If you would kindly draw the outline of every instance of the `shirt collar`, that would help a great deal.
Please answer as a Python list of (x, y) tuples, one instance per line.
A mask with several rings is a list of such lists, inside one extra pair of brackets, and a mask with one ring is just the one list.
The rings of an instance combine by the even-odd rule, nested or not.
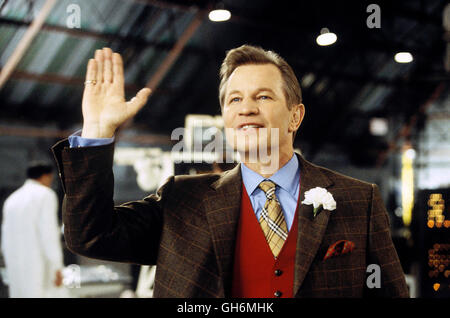
[(27, 180), (26, 178), (25, 184), (29, 185), (28, 184), (38, 185), (42, 185), (41, 183), (34, 179), (28, 178)]
[[(272, 181), (289, 193), (294, 197), (298, 186), (299, 174), (299, 164), (297, 156), (294, 153), (290, 160), (280, 169), (276, 173), (267, 179)], [(243, 182), (247, 191), (250, 196), (261, 182), (265, 180), (265, 178), (249, 168), (245, 164), (241, 164), (241, 170)]]

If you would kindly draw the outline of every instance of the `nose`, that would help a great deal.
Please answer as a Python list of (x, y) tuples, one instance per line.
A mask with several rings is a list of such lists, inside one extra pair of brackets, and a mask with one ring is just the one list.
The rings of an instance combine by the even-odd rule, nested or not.
[(258, 104), (252, 99), (251, 98), (247, 98), (245, 99), (244, 99), (239, 110), (239, 115), (246, 116), (253, 115), (257, 115), (259, 112)]

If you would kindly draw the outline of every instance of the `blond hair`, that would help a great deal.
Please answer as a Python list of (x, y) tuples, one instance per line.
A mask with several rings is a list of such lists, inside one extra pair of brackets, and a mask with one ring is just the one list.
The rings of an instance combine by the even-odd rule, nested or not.
[(226, 83), (233, 72), (239, 66), (251, 64), (273, 64), (280, 70), (283, 81), (283, 87), (288, 109), (292, 109), (292, 105), (299, 104), (302, 102), (302, 97), (300, 85), (292, 69), (284, 59), (276, 53), (272, 51), (267, 51), (259, 47), (248, 45), (243, 45), (228, 51), (220, 69), (220, 74), (219, 97), (221, 107), (223, 108), (224, 103)]

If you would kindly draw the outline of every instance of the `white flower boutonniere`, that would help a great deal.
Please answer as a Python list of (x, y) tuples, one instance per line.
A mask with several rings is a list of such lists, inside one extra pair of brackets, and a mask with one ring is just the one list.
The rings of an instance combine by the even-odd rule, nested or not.
[(336, 203), (331, 193), (330, 193), (325, 189), (320, 187), (316, 187), (305, 192), (305, 199), (300, 203), (308, 205), (313, 205), (314, 209), (313, 214), (315, 218), (320, 209), (322, 207), (327, 210), (331, 211), (336, 209)]

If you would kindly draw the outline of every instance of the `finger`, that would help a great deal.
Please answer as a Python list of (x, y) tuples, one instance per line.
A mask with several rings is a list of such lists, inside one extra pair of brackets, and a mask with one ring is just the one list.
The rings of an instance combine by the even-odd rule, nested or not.
[(108, 83), (112, 83), (113, 78), (112, 65), (112, 52), (110, 48), (104, 48), (103, 51), (104, 60), (103, 73), (104, 71), (103, 78), (104, 82)]
[(103, 59), (104, 59), (102, 50), (96, 50), (95, 54), (95, 58), (97, 66), (97, 71), (96, 75), (97, 83), (100, 84), (102, 83), (103, 79)]
[[(96, 80), (97, 66), (96, 60), (94, 59), (90, 59), (87, 65), (86, 77), (86, 81), (92, 81)], [(93, 86), (93, 84), (89, 84), (86, 86), (91, 87)]]
[(123, 62), (120, 54), (116, 53), (113, 53), (112, 61), (113, 63), (113, 81), (114, 83), (119, 85), (123, 85), (124, 81), (123, 66)]
[(142, 88), (136, 95), (136, 96), (131, 99), (127, 104), (129, 108), (129, 112), (130, 114), (135, 115), (146, 103), (150, 94), (151, 94), (151, 89), (147, 88)]
[(86, 76), (86, 80), (94, 80), (96, 79), (96, 75), (97, 69), (96, 60), (94, 59), (89, 59), (87, 66)]

